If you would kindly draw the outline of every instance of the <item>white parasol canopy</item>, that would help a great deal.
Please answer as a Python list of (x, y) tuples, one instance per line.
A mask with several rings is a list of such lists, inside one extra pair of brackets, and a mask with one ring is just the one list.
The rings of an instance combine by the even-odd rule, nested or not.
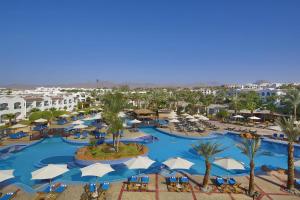
[(243, 164), (240, 162), (234, 159), (230, 158), (218, 158), (220, 159), (216, 159), (213, 163), (227, 170), (243, 170), (245, 169)]
[(20, 124), (16, 124), (12, 126), (11, 125), (10, 129), (14, 129), (23, 128), (27, 127), (27, 125)]
[(186, 116), (186, 119), (194, 119), (194, 117), (190, 115)]
[(179, 120), (177, 119), (173, 119), (168, 122), (175, 123), (179, 123)]
[(89, 127), (83, 124), (80, 124), (75, 126), (72, 128), (77, 129), (82, 129), (87, 128)]
[(73, 115), (78, 115), (79, 113), (75, 111), (75, 112), (70, 113)]
[(171, 169), (188, 169), (193, 165), (195, 164), (187, 160), (183, 159), (179, 157), (175, 157), (177, 158), (171, 158), (163, 162), (163, 164), (167, 166)]
[(43, 123), (48, 122), (48, 120), (41, 118), (36, 120), (33, 122), (39, 123)]
[(129, 169), (146, 169), (150, 167), (155, 161), (151, 160), (149, 157), (145, 156), (137, 156), (139, 157), (133, 158), (129, 160), (124, 163)]
[(250, 118), (249, 116), (249, 119), (254, 120), (260, 120), (260, 118), (255, 116), (251, 116)]
[(52, 179), (60, 175), (69, 171), (66, 164), (48, 164), (48, 165), (35, 171), (31, 172), (32, 176), (32, 179), (35, 180)]
[(70, 117), (70, 115), (64, 114), (60, 115), (61, 118), (66, 118)]
[(242, 119), (245, 118), (241, 115), (236, 115), (232, 117), (238, 119)]
[(2, 182), (8, 179), (14, 178), (13, 172), (15, 171), (13, 170), (0, 170), (0, 182)]
[(182, 113), (184, 114), (180, 114), (185, 117), (190, 115), (186, 113)]
[(130, 121), (129, 122), (129, 123), (134, 124), (142, 123), (140, 122), (142, 121), (135, 119)]
[(197, 122), (199, 120), (194, 118), (193, 118), (188, 120), (190, 122)]
[(95, 163), (93, 164), (88, 166), (80, 169), (82, 173), (82, 176), (92, 176), (101, 177), (110, 172), (114, 171), (114, 170), (109, 164)]
[(207, 121), (209, 120), (210, 119), (202, 115), (200, 115), (199, 120), (206, 121)]

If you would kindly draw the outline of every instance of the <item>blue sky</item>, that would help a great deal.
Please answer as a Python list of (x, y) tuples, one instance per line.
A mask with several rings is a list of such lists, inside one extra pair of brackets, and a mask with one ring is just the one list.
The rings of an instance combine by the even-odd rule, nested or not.
[(208, 1), (192, 0), (185, 1), (181, 0), (124, 0), (120, 1), (108, 0), (42, 0), (2, 0), (0, 4), (0, 84), (24, 83), (33, 84), (50, 84), (91, 82), (97, 79), (122, 82), (181, 83), (196, 83), (217, 81), (221, 83), (248, 82), (263, 79), (274, 81), (300, 81), (300, 0), (259, 0), (255, 1), (227, 0), (212, 0)]

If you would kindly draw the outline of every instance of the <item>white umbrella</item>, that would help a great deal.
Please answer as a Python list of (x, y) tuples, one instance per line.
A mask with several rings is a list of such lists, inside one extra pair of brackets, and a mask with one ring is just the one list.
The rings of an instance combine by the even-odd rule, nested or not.
[(234, 159), (230, 158), (218, 158), (220, 159), (216, 159), (213, 163), (227, 170), (243, 170), (245, 169), (242, 163)]
[(77, 112), (73, 112), (70, 114), (74, 115), (78, 115), (80, 113)]
[(294, 163), (295, 167), (300, 167), (300, 160), (296, 161)]
[(188, 120), (190, 122), (197, 122), (199, 120), (194, 118), (193, 118)]
[(179, 123), (179, 120), (175, 119), (173, 119), (168, 122), (175, 123)]
[(182, 113), (184, 114), (180, 114), (185, 117), (190, 115), (186, 113)]
[(71, 123), (74, 125), (79, 125), (84, 123), (84, 122), (80, 120), (77, 120)]
[(236, 115), (232, 117), (238, 119), (242, 119), (245, 118), (241, 115)]
[(196, 117), (194, 118), (198, 118), (202, 115), (196, 114), (192, 116)]
[(41, 118), (36, 120), (33, 122), (40, 123), (44, 123), (48, 121), (48, 120)]
[(130, 121), (129, 122), (129, 123), (134, 124), (142, 123), (140, 122), (142, 121), (135, 119)]
[(133, 158), (123, 163), (130, 169), (146, 169), (150, 167), (155, 161), (151, 160), (149, 157), (145, 156), (146, 157), (142, 156), (137, 156), (139, 157)]
[(186, 119), (193, 119), (194, 117), (190, 115), (186, 116)]
[(11, 125), (10, 129), (14, 129), (23, 128), (27, 127), (27, 125), (20, 124), (16, 124), (12, 126)]
[(251, 116), (250, 118), (249, 116), (249, 119), (254, 120), (259, 120), (261, 119), (255, 116)]
[(35, 171), (31, 172), (32, 178), (34, 180), (52, 179), (60, 175), (69, 171), (66, 164), (48, 164), (48, 165)]
[(282, 131), (281, 127), (279, 126), (270, 126), (266, 128), (276, 131)]
[(127, 117), (125, 116), (127, 115), (123, 112), (119, 112), (118, 115), (118, 117), (123, 118)]
[(62, 118), (66, 118), (70, 117), (70, 115), (64, 114), (59, 116)]
[(163, 164), (167, 166), (171, 169), (188, 169), (193, 165), (195, 164), (187, 160), (183, 159), (179, 157), (175, 157), (177, 158), (171, 158), (163, 162)]
[(83, 129), (88, 127), (88, 126), (81, 124), (75, 126), (72, 128), (77, 129)]
[(110, 172), (114, 171), (114, 170), (109, 164), (95, 163), (93, 164), (88, 166), (80, 169), (82, 173), (82, 176), (92, 176), (101, 177)]
[(2, 182), (8, 179), (14, 178), (13, 172), (15, 171), (13, 170), (0, 170), (0, 182)]
[(202, 115), (200, 115), (199, 120), (206, 121), (207, 121), (209, 120), (210, 119)]

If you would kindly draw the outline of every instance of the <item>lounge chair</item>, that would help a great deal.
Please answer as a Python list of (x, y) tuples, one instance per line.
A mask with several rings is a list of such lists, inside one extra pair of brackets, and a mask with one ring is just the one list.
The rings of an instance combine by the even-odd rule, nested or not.
[(138, 181), (139, 183), (138, 178), (137, 176), (132, 176), (128, 178), (127, 189), (128, 190), (139, 190)]
[(88, 132), (84, 131), (82, 134), (81, 140), (82, 139), (86, 139), (88, 136)]
[(191, 190), (189, 180), (188, 178), (184, 176), (185, 177), (181, 177), (180, 176), (179, 181), (182, 186), (182, 191), (186, 192), (190, 192)]
[(279, 137), (280, 139), (284, 139), (284, 134), (280, 134)]
[(101, 184), (99, 189), (100, 193), (100, 196), (105, 196), (106, 192), (108, 191), (110, 187), (110, 183), (109, 182), (105, 182)]
[(172, 177), (169, 177), (166, 179), (167, 187), (169, 191), (179, 191), (178, 188), (179, 187), (176, 187), (177, 182), (178, 184), (176, 177), (174, 176), (170, 176)]
[(149, 176), (144, 176), (142, 177), (141, 178), (141, 190), (148, 190), (148, 186), (150, 178), (149, 180)]
[(54, 191), (54, 192), (59, 193), (60, 193), (64, 192), (67, 187), (68, 186), (64, 184), (60, 184)]
[(77, 133), (74, 135), (74, 139), (80, 139), (81, 135), (80, 133)]
[(92, 183), (89, 184), (85, 186), (85, 190), (89, 197), (93, 198), (91, 199), (95, 198), (98, 198), (99, 196), (98, 190), (96, 184)]
[(231, 185), (235, 185), (236, 184), (236, 180), (233, 178), (229, 178), (227, 181), (228, 184)]
[(216, 177), (215, 181), (217, 186), (221, 186), (224, 185), (225, 181), (222, 177)]
[(275, 139), (279, 138), (278, 137), (278, 134), (277, 133), (273, 133), (272, 137)]
[(10, 200), (14, 198), (20, 190), (21, 189), (18, 189), (14, 192), (7, 193), (0, 197), (0, 200)]

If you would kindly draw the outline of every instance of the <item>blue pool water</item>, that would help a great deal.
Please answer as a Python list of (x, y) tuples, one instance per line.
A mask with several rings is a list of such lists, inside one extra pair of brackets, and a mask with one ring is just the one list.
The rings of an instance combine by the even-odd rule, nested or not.
[[(76, 150), (81, 146), (68, 144), (62, 141), (62, 139), (57, 137), (45, 139), (45, 140), (21, 151), (13, 154), (9, 157), (1, 160), (0, 165), (0, 169), (15, 169), (15, 174), (16, 178), (12, 182), (20, 182), (30, 186), (48, 182), (46, 181), (35, 181), (31, 180), (31, 172), (37, 169), (44, 164), (55, 163), (65, 163), (67, 164), (72, 163), (72, 157)], [(174, 137), (163, 133), (153, 128), (141, 128), (141, 131), (159, 138), (159, 140), (147, 145), (149, 148), (149, 157), (152, 159), (157, 161), (156, 165), (171, 157), (179, 156), (189, 160), (195, 164), (188, 172), (195, 174), (204, 174), (204, 160), (192, 151), (192, 145), (198, 144), (200, 140), (194, 140)], [(261, 156), (256, 159), (256, 166), (267, 165), (277, 167), (286, 168), (286, 161), (287, 159), (285, 147), (273, 146), (263, 142), (262, 149), (266, 151), (271, 151), (274, 153), (270, 156)], [(239, 150), (235, 145), (237, 143), (237, 139), (229, 135), (225, 136), (221, 135), (212, 139), (204, 139), (200, 141), (210, 141), (219, 143), (227, 149), (218, 155), (218, 157), (231, 157), (244, 163), (248, 167), (248, 160)], [(100, 181), (107, 181), (120, 180), (135, 174), (139, 171), (129, 170), (124, 166), (112, 166), (116, 171), (108, 174), (103, 177), (98, 179)], [(71, 167), (70, 171), (57, 178), (58, 181), (73, 181), (86, 182), (96, 180), (92, 177), (81, 177), (80, 167), (74, 165), (70, 165)], [(238, 172), (229, 172), (223, 169), (213, 165), (212, 170), (212, 175), (220, 175), (235, 174)]]

